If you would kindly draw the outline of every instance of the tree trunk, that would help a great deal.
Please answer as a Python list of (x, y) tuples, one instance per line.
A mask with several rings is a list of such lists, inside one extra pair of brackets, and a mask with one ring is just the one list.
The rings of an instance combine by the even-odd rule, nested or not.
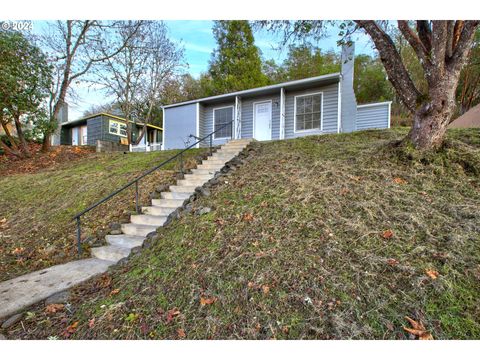
[(31, 157), (31, 152), (30, 154), (29, 148), (24, 136), (22, 126), (20, 121), (20, 117), (19, 115), (15, 115), (14, 120), (16, 128), (18, 138), (20, 143), (20, 147), (21, 151), (25, 157)]
[(450, 74), (445, 76), (446, 80), (440, 81), (434, 86), (430, 86), (429, 98), (418, 108), (413, 117), (413, 125), (408, 137), (415, 147), (420, 150), (436, 150), (440, 148), (444, 141), (447, 128), (451, 121), (456, 108), (455, 97), (455, 92), (458, 78)]
[(47, 152), (50, 150), (51, 146), (51, 134), (44, 134), (44, 138), (43, 138), (41, 151), (43, 152)]

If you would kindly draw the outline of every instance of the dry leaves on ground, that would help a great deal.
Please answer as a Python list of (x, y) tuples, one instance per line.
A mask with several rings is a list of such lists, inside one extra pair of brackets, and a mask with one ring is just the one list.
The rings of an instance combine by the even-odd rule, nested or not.
[(439, 275), (438, 271), (432, 269), (427, 269), (425, 272), (431, 279), (436, 280)]
[(61, 311), (66, 307), (62, 304), (50, 304), (46, 306), (45, 311), (45, 312), (50, 314), (52, 313), (56, 313), (57, 311)]
[(405, 331), (418, 337), (419, 340), (433, 340), (433, 337), (429, 331), (427, 331), (421, 321), (416, 321), (407, 316), (406, 315), (405, 319), (408, 320), (412, 327), (413, 328), (402, 327)]
[(382, 237), (385, 239), (389, 239), (393, 237), (394, 234), (392, 230), (391, 229), (387, 229), (389, 230), (385, 230), (382, 234)]
[(217, 300), (217, 298), (216, 297), (206, 298), (202, 297), (201, 296), (200, 301), (201, 306), (210, 305), (216, 302)]

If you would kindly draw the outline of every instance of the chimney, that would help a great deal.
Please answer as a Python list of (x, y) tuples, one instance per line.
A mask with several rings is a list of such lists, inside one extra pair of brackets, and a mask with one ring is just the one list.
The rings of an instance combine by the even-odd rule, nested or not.
[(341, 60), (341, 80), (340, 84), (341, 98), (341, 132), (350, 132), (356, 130), (356, 121), (357, 105), (353, 86), (354, 74), (354, 70), (355, 44), (350, 39), (346, 39), (345, 43), (342, 45)]
[(60, 107), (59, 114), (58, 112), (57, 119), (58, 125), (56, 130), (55, 131), (52, 135), (51, 140), (51, 144), (55, 146), (57, 145), (61, 145), (62, 141), (61, 136), (61, 124), (68, 122), (68, 105), (65, 101)]

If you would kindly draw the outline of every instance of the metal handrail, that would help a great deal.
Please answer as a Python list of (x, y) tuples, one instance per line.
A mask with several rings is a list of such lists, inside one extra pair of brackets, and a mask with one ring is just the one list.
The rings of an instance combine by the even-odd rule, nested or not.
[[(209, 154), (212, 155), (213, 151), (213, 135), (220, 130), (230, 125), (232, 125), (233, 121), (225, 124), (204, 137), (199, 139), (198, 141), (156, 166), (148, 170), (139, 176), (92, 205), (76, 214), (72, 219), (76, 221), (77, 249), (80, 256), (82, 252), (81, 241), (81, 222), (80, 217), (113, 197), (124, 190), (135, 184), (135, 202), (136, 212), (139, 213), (138, 190), (138, 183), (141, 179), (162, 167), (163, 166), (180, 157), (181, 172), (184, 173), (183, 166), (183, 153), (205, 140), (209, 137)], [(233, 126), (232, 128), (232, 132), (231, 136), (233, 136)]]

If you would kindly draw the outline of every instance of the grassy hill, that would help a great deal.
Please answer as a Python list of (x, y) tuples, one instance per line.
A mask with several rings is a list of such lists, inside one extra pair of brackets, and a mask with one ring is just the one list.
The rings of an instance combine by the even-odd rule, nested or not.
[(410, 337), (402, 328), (409, 325), (404, 316), (421, 321), (435, 339), (480, 338), (480, 163), (480, 132), (476, 130), (449, 131), (448, 144), (439, 154), (418, 157), (412, 152), (397, 150), (390, 145), (405, 135), (406, 129), (299, 138), (292, 140), (257, 143), (247, 162), (217, 186), (210, 196), (196, 202), (194, 209), (204, 206), (212, 208), (211, 212), (199, 216), (193, 211), (159, 231), (154, 244), (112, 271), (77, 288), (72, 295), (70, 312), (47, 313), (42, 305), (34, 308), (22, 325), (15, 328), (9, 336), (25, 338), (44, 338), (49, 337), (147, 339), (171, 338), (204, 339), (402, 339)]
[[(2, 161), (0, 169), (3, 173), (0, 180), (0, 281), (8, 279), (28, 272), (71, 260), (77, 256), (76, 245), (75, 227), (72, 216), (112, 192), (151, 167), (174, 155), (174, 151), (144, 153), (126, 153), (97, 154), (78, 147), (58, 147), (48, 154), (37, 153), (34, 158), (23, 161)], [(94, 237), (103, 238), (111, 222), (126, 220), (134, 208), (134, 188), (132, 187), (82, 218), (83, 237)], [(140, 184), (141, 200), (143, 204), (149, 201), (149, 195), (158, 185), (173, 183), (177, 164), (173, 163), (145, 178)], [(189, 165), (193, 166), (193, 157), (204, 150), (193, 149), (186, 157)], [(83, 256), (89, 256), (87, 251)], [(46, 168), (41, 169), (42, 163)]]

